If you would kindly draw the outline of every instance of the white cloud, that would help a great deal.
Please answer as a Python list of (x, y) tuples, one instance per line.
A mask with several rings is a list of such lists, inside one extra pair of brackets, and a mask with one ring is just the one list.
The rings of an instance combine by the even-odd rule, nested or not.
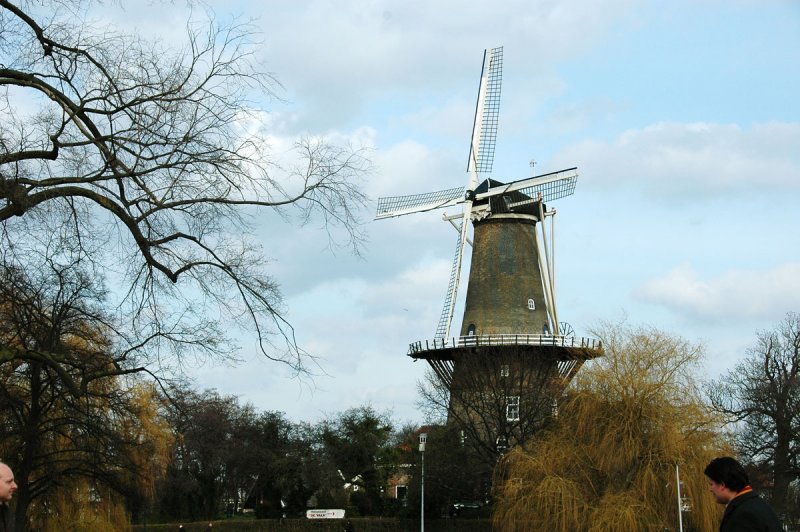
[(635, 290), (634, 297), (641, 301), (659, 305), (690, 320), (698, 319), (711, 321), (756, 319), (777, 320), (788, 311), (796, 310), (800, 297), (800, 262), (789, 262), (764, 271), (748, 270), (730, 270), (714, 278), (704, 279), (688, 264), (679, 265), (663, 276), (648, 281)]
[(591, 168), (597, 178), (590, 183), (597, 187), (631, 187), (641, 189), (645, 196), (657, 201), (701, 201), (708, 197), (755, 196), (776, 191), (797, 192), (800, 187), (800, 123), (763, 123), (746, 128), (733, 124), (688, 123), (657, 123), (642, 129), (628, 129), (611, 142), (587, 141), (572, 147), (561, 154), (558, 159), (577, 162), (581, 167)]
[(456, 1), (431, 2), (415, 0), (399, 3), (386, 0), (367, 3), (355, 1), (333, 3), (322, 0), (307, 2), (273, 2), (250, 6), (263, 11), (256, 16), (265, 36), (263, 59), (285, 85), (290, 98), (303, 106), (303, 118), (297, 126), (328, 127), (346, 119), (377, 95), (419, 93), (460, 96), (475, 91), (482, 48), (505, 45), (511, 62), (528, 72), (549, 72), (556, 63), (591, 49), (611, 28), (625, 24), (634, 3), (627, 0), (597, 4), (583, 1), (530, 3), (518, 1), (496, 3)]
[(423, 193), (466, 185), (467, 181), (466, 173), (460, 173), (461, 166), (452, 154), (436, 150), (418, 142), (410, 140), (403, 140), (391, 146), (387, 146), (375, 153), (375, 162), (379, 168), (378, 174), (368, 187), (368, 193), (375, 198), (386, 196), (398, 196)]

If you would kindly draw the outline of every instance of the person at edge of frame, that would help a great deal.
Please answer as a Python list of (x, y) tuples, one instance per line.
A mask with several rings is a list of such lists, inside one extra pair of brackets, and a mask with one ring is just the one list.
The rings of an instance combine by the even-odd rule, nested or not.
[(709, 480), (709, 489), (717, 502), (726, 506), (720, 526), (720, 532), (782, 532), (783, 529), (773, 509), (760, 497), (753, 490), (749, 483), (749, 477), (740, 463), (731, 457), (721, 457), (713, 459), (706, 467), (704, 473)]
[(0, 461), (0, 532), (14, 532), (14, 516), (8, 504), (12, 499), (13, 495), (17, 488), (14, 478), (13, 470), (6, 464)]

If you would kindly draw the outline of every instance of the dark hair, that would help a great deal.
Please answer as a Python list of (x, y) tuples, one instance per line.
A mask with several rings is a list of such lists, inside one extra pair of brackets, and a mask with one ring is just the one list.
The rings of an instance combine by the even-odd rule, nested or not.
[(707, 477), (716, 482), (723, 484), (729, 489), (736, 492), (740, 491), (749, 484), (749, 478), (746, 472), (740, 463), (731, 457), (719, 457), (711, 461), (705, 468), (704, 473)]

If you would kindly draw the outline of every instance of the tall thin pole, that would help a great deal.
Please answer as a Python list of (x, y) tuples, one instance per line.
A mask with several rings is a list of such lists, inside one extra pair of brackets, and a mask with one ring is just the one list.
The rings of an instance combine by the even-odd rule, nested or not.
[(421, 524), (420, 531), (424, 532), (424, 450), (421, 454)]
[(682, 517), (682, 504), (680, 484), (679, 466), (676, 461), (676, 469), (677, 491), (678, 514), (679, 522), (679, 532), (683, 532)]
[(421, 505), (420, 528), (420, 532), (424, 532), (424, 456), (425, 446), (427, 439), (427, 433), (420, 433), (420, 441), (419, 448), (421, 459)]

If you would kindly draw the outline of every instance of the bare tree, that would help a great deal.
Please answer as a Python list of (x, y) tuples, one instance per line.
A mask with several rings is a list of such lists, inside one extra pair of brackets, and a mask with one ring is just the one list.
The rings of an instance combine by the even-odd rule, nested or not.
[(0, 268), (0, 342), (13, 347), (21, 355), (0, 367), (0, 455), (13, 462), (19, 487), (16, 497), (17, 530), (25, 530), (28, 514), (38, 515), (40, 526), (48, 512), (43, 509), (56, 507), (63, 498), (61, 492), (64, 485), (105, 488), (103, 499), (110, 490), (123, 495), (148, 491), (169, 433), (158, 424), (146, 398), (146, 389), (129, 386), (121, 375), (139, 372), (129, 365), (130, 356), (115, 351), (113, 329), (97, 307), (104, 294), (98, 283), (73, 265), (59, 270), (51, 264), (51, 274), (44, 280), (9, 267)]
[(774, 329), (757, 333), (757, 344), (748, 350), (747, 357), (721, 378), (710, 384), (709, 393), (715, 407), (726, 415), (734, 425), (737, 446), (740, 453), (748, 459), (760, 474), (766, 476), (764, 484), (771, 496), (771, 501), (778, 512), (795, 519), (800, 518), (797, 507), (800, 476), (800, 314), (789, 313)]
[(555, 403), (560, 397), (560, 389), (551, 352), (545, 347), (534, 352), (524, 347), (515, 348), (486, 346), (475, 352), (464, 352), (459, 355), (452, 385), (448, 386), (430, 370), (426, 372), (425, 381), (418, 383), (419, 405), (430, 421), (440, 423), (445, 422), (459, 430), (463, 444), (471, 448), (490, 471), (504, 452), (513, 447), (523, 445), (545, 426), (556, 412)]
[[(357, 223), (365, 198), (357, 186), (371, 167), (362, 150), (335, 146), (320, 139), (303, 139), (296, 143), (297, 166), (282, 169), (272, 158), (263, 127), (251, 127), (265, 112), (256, 103), (272, 96), (277, 81), (255, 63), (253, 34), (246, 24), (187, 24), (185, 46), (178, 50), (106, 28), (96, 29), (86, 22), (84, 0), (49, 3), (0, 1), (0, 198), (0, 241), (7, 260), (24, 268), (42, 254), (66, 256), (102, 268), (121, 297), (120, 308), (133, 335), (163, 362), (196, 347), (229, 356), (224, 332), (234, 325), (255, 333), (263, 354), (303, 372), (307, 354), (297, 345), (291, 325), (287, 322), (278, 286), (267, 274), (262, 249), (250, 238), (253, 218), (272, 211), (286, 217), (297, 211), (299, 223), (321, 223), (331, 240), (358, 250), (362, 237)], [(0, 346), (3, 361), (20, 355), (19, 347), (5, 343)]]
[(211, 519), (218, 515), (224, 506), (223, 497), (228, 475), (235, 472), (230, 471), (231, 456), (244, 450), (251, 453), (250, 470), (256, 470), (258, 461), (258, 447), (237, 430), (238, 421), (253, 408), (240, 405), (236, 396), (220, 396), (215, 390), (207, 390), (201, 393), (185, 388), (172, 390), (168, 419), (177, 436), (169, 473), (163, 482), (160, 504), (164, 513), (170, 514), (169, 518)]
[[(497, 462), (489, 463), (467, 442), (457, 424), (453, 423), (446, 425), (426, 425), (406, 434), (401, 463), (412, 465), (404, 469), (407, 492), (406, 507), (403, 512), (407, 516), (419, 516), (422, 493), (422, 457), (419, 448), (419, 433), (426, 433), (426, 444), (424, 452), (424, 478), (425, 512), (427, 517), (436, 518), (446, 515), (454, 517), (489, 515), (490, 509), (492, 472)], [(469, 507), (463, 507), (458, 504), (468, 503)], [(481, 506), (479, 512), (475, 506)]]

